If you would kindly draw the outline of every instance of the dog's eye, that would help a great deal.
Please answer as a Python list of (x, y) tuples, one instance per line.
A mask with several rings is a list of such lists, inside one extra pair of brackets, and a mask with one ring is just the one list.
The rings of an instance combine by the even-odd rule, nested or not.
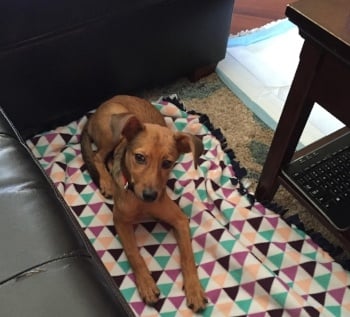
[(144, 164), (146, 161), (146, 159), (144, 155), (137, 153), (135, 155), (135, 159), (137, 163), (142, 164)]
[(169, 160), (164, 160), (162, 163), (162, 168), (164, 169), (168, 169), (172, 167), (173, 166), (173, 162)]

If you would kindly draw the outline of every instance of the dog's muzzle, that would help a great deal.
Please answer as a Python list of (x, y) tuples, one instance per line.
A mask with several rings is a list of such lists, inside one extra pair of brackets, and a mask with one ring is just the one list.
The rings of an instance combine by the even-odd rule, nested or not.
[(155, 191), (151, 189), (145, 189), (144, 191), (143, 189), (142, 196), (143, 200), (147, 202), (152, 202), (156, 200), (158, 196), (158, 193)]

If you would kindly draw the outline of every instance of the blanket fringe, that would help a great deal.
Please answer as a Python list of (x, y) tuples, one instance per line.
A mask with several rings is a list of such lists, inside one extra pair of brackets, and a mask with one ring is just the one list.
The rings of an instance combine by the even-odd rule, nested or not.
[[(199, 116), (199, 122), (203, 124), (220, 143), (223, 150), (228, 156), (231, 164), (235, 172), (236, 179), (232, 178), (231, 181), (233, 185), (239, 185), (238, 188), (239, 193), (246, 196), (250, 204), (249, 209), (253, 206), (256, 201), (255, 195), (249, 192), (242, 182), (243, 178), (247, 176), (247, 172), (246, 168), (240, 166), (240, 162), (236, 161), (236, 157), (234, 151), (228, 147), (227, 141), (220, 128), (215, 128), (206, 114), (200, 113), (193, 110), (188, 111), (185, 106), (180, 100), (176, 94), (161, 98), (166, 102), (170, 102), (186, 113)], [(264, 207), (277, 213), (291, 226), (293, 225), (310, 236), (312, 240), (331, 256), (338, 263), (346, 270), (350, 271), (350, 258), (341, 258), (340, 255), (344, 252), (343, 248), (336, 246), (331, 243), (320, 233), (313, 230), (307, 230), (297, 214), (285, 218), (285, 215), (288, 210), (276, 203), (264, 201), (265, 202), (260, 202)]]

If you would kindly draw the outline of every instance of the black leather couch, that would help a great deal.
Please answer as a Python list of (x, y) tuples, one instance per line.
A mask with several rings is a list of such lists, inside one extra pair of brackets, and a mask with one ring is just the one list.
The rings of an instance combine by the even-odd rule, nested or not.
[(119, 93), (130, 93), (187, 75), (197, 74), (202, 70), (212, 69), (224, 57), (233, 7), (233, 0), (139, 0), (129, 1), (107, 0), (65, 0), (57, 1), (35, 0), (1, 0), (0, 5), (0, 108), (0, 205), (0, 317), (15, 316), (75, 316), (133, 316), (132, 312), (78, 224), (71, 211), (28, 149), (24, 140), (36, 133), (44, 131), (77, 118), (113, 95)]

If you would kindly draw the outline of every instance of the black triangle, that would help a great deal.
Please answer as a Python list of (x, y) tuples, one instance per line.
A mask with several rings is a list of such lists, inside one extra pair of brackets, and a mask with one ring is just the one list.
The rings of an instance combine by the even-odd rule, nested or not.
[(159, 245), (146, 245), (148, 246), (143, 246), (144, 250), (145, 248), (149, 254), (153, 256), (155, 255), (159, 248)]
[(263, 255), (267, 255), (268, 254), (269, 246), (270, 248), (270, 243), (268, 242), (262, 242), (264, 243), (259, 243), (255, 244), (255, 246)]
[(231, 255), (227, 255), (227, 256), (220, 258), (217, 260), (220, 265), (226, 270), (228, 270), (230, 266), (229, 262), (230, 264)]
[(269, 278), (261, 279), (257, 280), (258, 284), (268, 293), (270, 293), (271, 287), (274, 281), (274, 277), (267, 277)]
[(261, 224), (263, 220), (263, 217), (255, 217), (257, 218), (247, 219), (247, 220), (251, 226), (255, 229), (255, 231), (259, 232), (259, 229)]
[(210, 234), (218, 241), (220, 241), (221, 237), (224, 232), (224, 229), (220, 228), (222, 229), (216, 229), (212, 231), (210, 231)]
[(125, 277), (125, 275), (121, 275), (119, 276), (113, 276), (113, 279), (119, 288), (121, 286), (123, 281)]
[(229, 297), (234, 301), (236, 298), (239, 291), (240, 286), (232, 286), (234, 287), (224, 288), (224, 290)]
[(326, 297), (326, 293), (325, 292), (319, 292), (321, 293), (310, 294), (310, 296), (317, 300), (317, 302), (321, 303), (319, 304), (324, 304), (325, 302)]
[(303, 247), (304, 243), (304, 241), (302, 240), (298, 240), (296, 241), (292, 241), (288, 243), (292, 246), (292, 247), (298, 251), (301, 251)]
[(79, 217), (82, 213), (86, 207), (86, 204), (82, 205), (71, 206), (71, 207), (76, 215)]
[(312, 261), (304, 263), (302, 263), (299, 265), (312, 277), (316, 276), (314, 275), (316, 267), (316, 262)]
[(118, 261), (120, 257), (123, 253), (123, 249), (112, 249), (108, 250), (108, 251), (115, 260)]

